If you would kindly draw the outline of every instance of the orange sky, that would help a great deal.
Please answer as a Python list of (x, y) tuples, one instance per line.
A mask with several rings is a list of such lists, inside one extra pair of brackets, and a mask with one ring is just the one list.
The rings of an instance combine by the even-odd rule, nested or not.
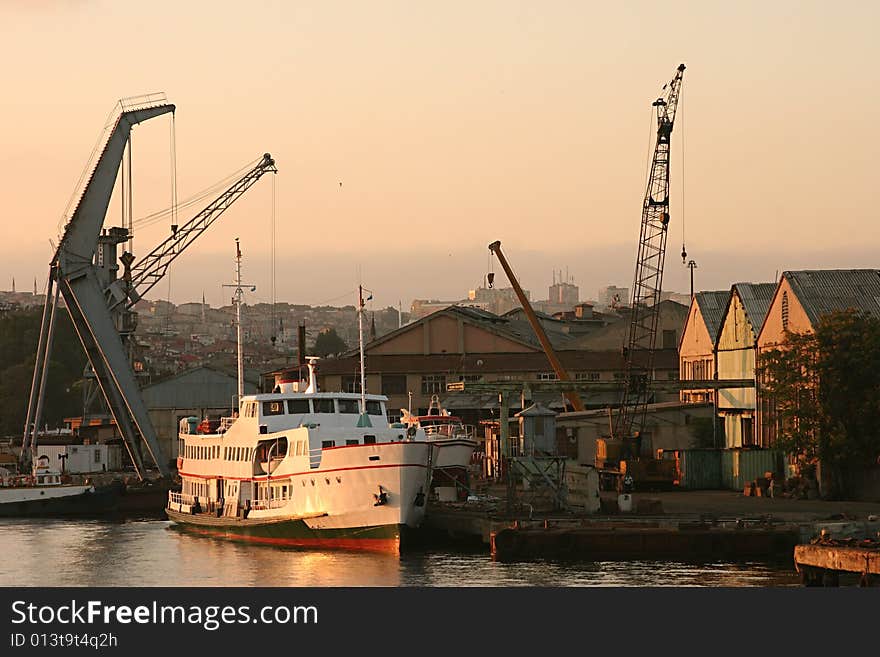
[[(683, 206), (688, 250), (698, 264), (697, 288), (723, 288), (738, 280), (771, 281), (778, 269), (877, 266), (878, 229), (873, 159), (880, 145), (880, 47), (873, 32), (880, 23), (880, 4), (859, 2), (443, 2), (113, 2), (8, 0), (0, 4), (5, 92), (0, 129), (4, 240), (0, 287), (42, 285), (59, 218), (108, 112), (120, 97), (162, 90), (176, 106), (179, 197), (189, 197), (269, 150), (276, 159), (277, 299), (298, 303), (353, 303), (359, 268), (379, 307), (418, 297), (455, 299), (480, 282), (487, 269), (486, 244), (498, 238), (532, 298), (546, 298), (552, 267), (569, 269), (585, 298), (594, 298), (600, 285), (631, 285), (651, 131), (650, 104), (681, 61), (687, 64), (682, 106), (673, 137), (672, 212), (665, 289), (688, 290), (688, 276), (680, 260)], [(259, 286), (251, 301), (269, 300), (271, 182), (264, 178), (174, 266), (170, 297), (179, 303), (205, 295), (212, 305), (229, 302), (220, 284), (232, 279), (232, 237), (242, 238), (246, 277)], [(162, 117), (135, 129), (135, 216), (169, 205), (169, 121)], [(136, 233), (136, 256), (163, 239), (169, 228), (165, 223)], [(113, 203), (106, 225), (119, 223), (118, 203)], [(155, 297), (169, 294), (164, 282)]]

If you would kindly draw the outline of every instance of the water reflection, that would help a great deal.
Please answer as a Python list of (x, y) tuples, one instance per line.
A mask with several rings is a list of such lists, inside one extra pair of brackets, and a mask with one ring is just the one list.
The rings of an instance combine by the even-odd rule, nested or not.
[(562, 563), (558, 562), (507, 563), (493, 562), (485, 551), (456, 552), (445, 548), (396, 556), (372, 553), (300, 550), (245, 544), (188, 534), (163, 521), (119, 522), (14, 519), (0, 521), (0, 585), (53, 586), (525, 586), (796, 586), (799, 580), (790, 564), (722, 563), (701, 564), (646, 561)]

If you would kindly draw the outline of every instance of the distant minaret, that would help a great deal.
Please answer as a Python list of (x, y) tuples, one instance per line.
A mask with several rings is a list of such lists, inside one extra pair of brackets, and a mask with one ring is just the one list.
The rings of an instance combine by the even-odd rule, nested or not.
[(372, 341), (376, 340), (376, 332), (375, 315), (374, 311), (371, 315), (370, 338), (371, 342)]
[(14, 293), (16, 292), (15, 279), (13, 275), (12, 280), (12, 292)]
[(36, 296), (37, 296), (38, 292), (37, 287), (37, 280), (35, 276), (34, 281), (33, 295)]
[(205, 295), (203, 290), (202, 301), (201, 314), (201, 318), (202, 324), (206, 324), (206, 308)]

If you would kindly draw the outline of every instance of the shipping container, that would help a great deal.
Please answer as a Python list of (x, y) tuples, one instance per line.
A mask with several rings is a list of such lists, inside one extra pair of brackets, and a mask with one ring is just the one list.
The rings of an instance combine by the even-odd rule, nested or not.
[(708, 449), (688, 449), (678, 451), (680, 478), (679, 486), (683, 489), (692, 490), (709, 490), (722, 488), (722, 450)]
[(730, 449), (723, 452), (722, 459), (722, 483), (725, 489), (742, 491), (749, 482), (764, 477), (765, 472), (773, 472), (778, 479), (784, 475), (784, 454), (781, 450), (763, 449)]

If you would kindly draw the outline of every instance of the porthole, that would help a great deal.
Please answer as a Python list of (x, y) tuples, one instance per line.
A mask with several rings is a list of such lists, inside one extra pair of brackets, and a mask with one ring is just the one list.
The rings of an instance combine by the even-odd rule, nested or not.
[(326, 485), (330, 485), (330, 481), (329, 478), (325, 478), (325, 481)]
[(336, 482), (341, 484), (341, 477), (337, 476), (336, 478)]

